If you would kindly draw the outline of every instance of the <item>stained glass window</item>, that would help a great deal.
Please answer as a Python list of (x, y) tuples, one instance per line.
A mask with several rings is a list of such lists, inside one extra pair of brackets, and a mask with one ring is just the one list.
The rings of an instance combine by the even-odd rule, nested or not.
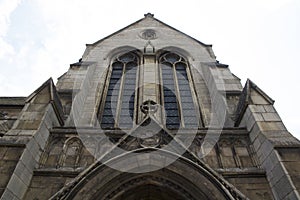
[(136, 82), (138, 59), (137, 55), (131, 52), (122, 55), (116, 58), (112, 65), (112, 70), (110, 78), (108, 87), (107, 94), (102, 114), (101, 127), (105, 129), (112, 128), (130, 128), (133, 126), (134, 114), (134, 109)]
[(181, 126), (188, 127), (198, 127), (198, 123), (199, 121), (196, 112), (189, 80), (187, 72), (187, 62), (183, 57), (178, 55), (174, 53), (166, 53), (161, 56), (159, 60), (162, 80), (162, 84), (163, 102), (165, 111), (166, 127), (170, 129), (177, 128)]

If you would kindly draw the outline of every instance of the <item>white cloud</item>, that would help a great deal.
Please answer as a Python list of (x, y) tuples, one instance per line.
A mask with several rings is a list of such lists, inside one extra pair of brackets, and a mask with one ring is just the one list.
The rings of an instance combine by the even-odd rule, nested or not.
[[(143, 2), (136, 0), (112, 0), (107, 2), (96, 0), (54, 0), (50, 1), (40, 0), (23, 1), (19, 0), (0, 0), (0, 66), (1, 70), (0, 81), (0, 96), (7, 95), (28, 95), (38, 87), (51, 76), (55, 79), (66, 71), (70, 63), (78, 61), (84, 51), (86, 43), (92, 43), (143, 17), (144, 13), (153, 12), (157, 18), (205, 43), (212, 43), (214, 51), (220, 61), (230, 65), (231, 71), (242, 79), (242, 85), (247, 77), (252, 79), (255, 83), (275, 100), (279, 113), (285, 112), (283, 120), (292, 133), (300, 133), (300, 129), (296, 123), (297, 119), (291, 112), (300, 113), (299, 108), (295, 108), (299, 95), (294, 91), (299, 91), (299, 84), (294, 84), (298, 81), (299, 68), (294, 60), (299, 52), (300, 17), (297, 11), (300, 7), (298, 1), (292, 0), (254, 0), (250, 1), (230, 0), (212, 0), (208, 1), (194, 0), (188, 0), (184, 2), (161, 1), (157, 0)], [(19, 14), (11, 18), (13, 11)]]
[(5, 36), (9, 27), (10, 21), (10, 16), (13, 11), (14, 11), (21, 1), (22, 0), (4, 0), (0, 1), (0, 35), (1, 37)]
[(12, 12), (16, 9), (19, 4), (20, 4), (21, 0), (4, 0), (0, 1), (0, 59), (4, 57), (5, 55), (14, 53), (14, 49), (12, 45), (5, 41), (5, 37), (9, 28), (10, 24), (10, 16)]

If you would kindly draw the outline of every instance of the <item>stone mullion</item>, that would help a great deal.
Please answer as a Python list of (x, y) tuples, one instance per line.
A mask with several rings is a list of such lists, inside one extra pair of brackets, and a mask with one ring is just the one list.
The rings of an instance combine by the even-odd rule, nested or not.
[(117, 104), (116, 109), (115, 122), (114, 127), (117, 128), (119, 124), (120, 115), (121, 111), (122, 101), (122, 97), (124, 85), (124, 82), (126, 70), (126, 65), (127, 64), (123, 63), (123, 69), (121, 78), (120, 83), (120, 87), (119, 91)]
[(76, 155), (76, 159), (74, 164), (74, 168), (77, 168), (79, 165), (83, 152), (83, 147), (81, 144), (78, 150), (78, 154)]
[(233, 144), (231, 147), (233, 155), (233, 157), (235, 161), (237, 167), (242, 168), (243, 167), (241, 163), (240, 159), (236, 152), (235, 146)]
[(203, 127), (204, 125), (202, 117), (202, 115), (199, 100), (199, 98), (195, 88), (194, 79), (190, 69), (190, 66), (186, 63), (185, 62), (186, 66), (186, 70), (187, 76), (189, 83), (191, 93), (192, 97), (196, 112), (196, 116), (199, 124), (197, 125)]
[(179, 88), (177, 76), (176, 66), (175, 64), (177, 63), (174, 63), (172, 67), (174, 79), (174, 83), (176, 96), (177, 104), (179, 115), (179, 116), (181, 127), (184, 127), (184, 120), (182, 108), (181, 99)]
[(218, 142), (215, 146), (217, 158), (220, 168), (223, 168), (224, 170), (223, 160), (221, 155), (221, 151)]
[(140, 69), (141, 64), (140, 66), (140, 61), (138, 60), (136, 64), (137, 64), (136, 69), (136, 74), (135, 91), (134, 104), (133, 117), (133, 121), (135, 124), (138, 123), (139, 118), (138, 111), (139, 111), (138, 106), (138, 105), (142, 104), (138, 101), (140, 101), (139, 94), (140, 96), (140, 90), (139, 86), (140, 82), (140, 73), (141, 67)]
[(162, 115), (161, 116), (162, 121), (164, 126), (166, 127), (166, 112), (163, 110), (165, 105), (164, 104), (164, 91), (163, 86), (164, 88), (162, 73), (163, 73), (162, 70), (162, 65), (159, 61), (158, 66), (159, 64), (158, 71), (159, 73), (158, 74), (159, 76), (158, 77), (160, 85), (159, 84), (160, 94), (161, 94), (160, 97), (161, 105), (162, 105), (160, 110), (161, 110)]
[[(103, 91), (105, 91), (101, 94), (99, 104), (98, 118), (99, 125), (100, 123), (101, 125), (101, 123), (103, 116), (102, 114), (104, 110), (105, 104), (106, 99), (107, 95), (110, 82), (110, 80), (112, 73), (112, 64), (111, 64), (108, 71), (107, 72), (103, 86)], [(97, 121), (96, 119), (94, 123), (97, 123)]]
[[(140, 123), (141, 122), (143, 118), (143, 114), (139, 109), (139, 105), (141, 105), (143, 100), (143, 89), (144, 75), (143, 77), (144, 71), (144, 65), (139, 65), (141, 66), (137, 67), (137, 77), (136, 84), (138, 87), (136, 91), (137, 91), (135, 102), (135, 106), (136, 112), (135, 110), (136, 116), (136, 123)], [(140, 63), (142, 62), (141, 60)]]

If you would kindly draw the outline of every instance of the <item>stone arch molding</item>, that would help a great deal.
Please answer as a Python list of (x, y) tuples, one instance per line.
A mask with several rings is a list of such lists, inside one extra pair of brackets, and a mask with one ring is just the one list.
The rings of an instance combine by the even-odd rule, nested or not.
[(177, 46), (166, 46), (162, 48), (157, 51), (157, 55), (159, 55), (159, 56), (166, 52), (171, 52), (179, 55), (182, 56), (187, 59), (188, 62), (190, 59), (194, 59), (191, 54), (187, 51)]
[[(184, 157), (180, 157), (173, 163), (159, 170), (146, 173), (134, 173), (122, 172), (107, 166), (122, 166), (128, 171), (134, 170), (137, 168), (158, 168), (164, 164), (160, 157), (147, 154), (147, 152), (158, 151), (158, 149), (152, 148), (137, 149), (134, 153), (139, 153), (143, 152), (143, 157), (138, 157), (132, 154), (125, 153), (114, 158), (104, 163), (97, 162), (92, 165), (66, 186), (49, 199), (60, 199), (67, 200), (72, 199), (76, 200), (87, 199), (98, 199), (100, 200), (113, 199), (117, 200), (122, 199), (134, 200), (135, 199), (213, 199), (247, 199), (241, 193), (228, 183), (221, 177), (212, 172), (204, 166), (199, 165)], [(159, 150), (165, 160), (178, 156), (171, 152)]]
[(134, 51), (140, 56), (141, 56), (141, 51), (137, 48), (133, 46), (119, 46), (121, 47), (117, 47), (113, 49), (106, 54), (105, 59), (109, 61), (110, 62), (114, 61), (116, 58), (118, 56), (122, 54), (123, 54)]

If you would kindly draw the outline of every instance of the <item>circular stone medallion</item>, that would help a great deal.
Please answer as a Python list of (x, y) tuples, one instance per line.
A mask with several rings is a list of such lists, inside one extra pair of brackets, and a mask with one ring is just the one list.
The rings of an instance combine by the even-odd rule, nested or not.
[(148, 40), (153, 40), (157, 38), (156, 31), (152, 29), (147, 29), (145, 30), (140, 33), (140, 37), (143, 39)]

